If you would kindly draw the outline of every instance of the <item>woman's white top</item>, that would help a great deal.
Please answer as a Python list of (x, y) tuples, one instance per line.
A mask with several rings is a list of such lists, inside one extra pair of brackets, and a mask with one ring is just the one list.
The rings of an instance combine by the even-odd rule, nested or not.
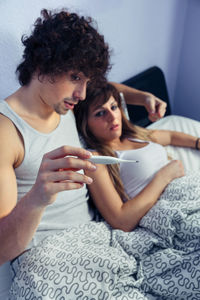
[[(135, 197), (152, 179), (159, 169), (160, 169), (169, 162), (165, 148), (161, 145), (150, 141), (148, 141), (144, 147), (136, 149), (127, 150), (119, 151), (115, 151), (119, 158), (130, 160), (129, 159), (140, 161), (137, 163), (120, 163), (120, 176), (123, 183), (126, 194), (131, 198)], [(135, 141), (139, 143), (143, 143), (146, 142), (141, 140), (135, 139), (130, 139), (131, 141)]]

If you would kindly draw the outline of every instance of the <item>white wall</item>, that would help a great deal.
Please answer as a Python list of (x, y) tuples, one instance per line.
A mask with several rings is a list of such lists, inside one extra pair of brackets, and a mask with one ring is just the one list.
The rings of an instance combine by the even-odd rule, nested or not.
[(19, 86), (15, 77), (15, 69), (21, 58), (22, 50), (22, 46), (20, 41), (22, 34), (29, 33), (32, 24), (39, 15), (41, 8), (67, 7), (81, 14), (91, 15), (97, 22), (99, 30), (104, 35), (112, 50), (112, 55), (111, 59), (113, 67), (108, 77), (110, 80), (119, 81), (123, 81), (153, 65), (161, 67), (165, 74), (173, 113), (186, 116), (200, 120), (200, 86), (199, 82), (200, 72), (200, 0), (57, 0), (55, 5), (55, 0), (0, 0), (0, 64), (0, 100), (12, 92)]
[(22, 48), (20, 41), (21, 35), (29, 32), (31, 25), (39, 14), (41, 8), (67, 7), (80, 13), (91, 15), (97, 21), (100, 32), (104, 34), (106, 39), (113, 50), (112, 59), (113, 67), (109, 75), (109, 79), (116, 81), (122, 81), (153, 65), (157, 65), (162, 68), (165, 74), (167, 82), (172, 105), (173, 106), (176, 78), (178, 70), (178, 58), (180, 53), (184, 24), (188, 0), (55, 0), (8, 0), (4, 1), (0, 1), (0, 32), (1, 36), (0, 43), (0, 64), (1, 68), (0, 77), (0, 98), (4, 98), (18, 87), (14, 72), (16, 67), (21, 58)]
[(190, 0), (189, 3), (186, 18), (186, 20), (183, 41), (182, 43), (181, 52), (178, 69), (176, 90), (175, 95), (174, 112), (177, 114), (193, 118), (200, 121), (200, 0)]

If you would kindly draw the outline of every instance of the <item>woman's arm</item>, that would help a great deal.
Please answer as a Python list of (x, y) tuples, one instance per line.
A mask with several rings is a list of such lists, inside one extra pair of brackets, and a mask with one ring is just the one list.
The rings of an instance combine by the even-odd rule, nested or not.
[(111, 180), (106, 165), (97, 165), (97, 170), (94, 172), (86, 172), (87, 175), (93, 178), (93, 183), (88, 187), (94, 202), (97, 208), (106, 221), (114, 228), (119, 229), (126, 231), (131, 231), (136, 227), (140, 220), (149, 210), (157, 201), (160, 195), (168, 184), (175, 178), (183, 176), (184, 172), (182, 162), (173, 160), (166, 166), (159, 170), (151, 182), (135, 197), (124, 203), (117, 192)]
[(196, 149), (198, 148), (200, 151), (200, 140), (197, 140), (198, 138), (194, 136), (181, 132), (176, 131), (164, 130), (154, 130), (151, 137), (153, 141), (160, 144), (164, 146), (171, 145), (175, 146), (188, 147)]
[(141, 91), (123, 84), (115, 83), (116, 82), (111, 82), (117, 89), (118, 91), (123, 93), (127, 104), (138, 105), (145, 106), (145, 107), (149, 114), (149, 119), (153, 122), (161, 118), (165, 115), (167, 104), (163, 101), (152, 94), (150, 93)]

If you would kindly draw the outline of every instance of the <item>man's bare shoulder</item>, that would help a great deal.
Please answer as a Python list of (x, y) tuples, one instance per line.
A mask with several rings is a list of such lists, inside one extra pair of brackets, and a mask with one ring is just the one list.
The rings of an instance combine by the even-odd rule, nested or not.
[(9, 132), (11, 136), (13, 130), (14, 131), (16, 132), (15, 126), (11, 120), (6, 116), (1, 113), (0, 114), (0, 135), (2, 136), (7, 135), (8, 139), (9, 138), (8, 133)]
[(7, 161), (8, 163), (12, 162), (13, 166), (16, 164), (19, 164), (21, 159), (24, 155), (23, 142), (19, 133), (17, 129), (11, 120), (7, 117), (0, 113), (0, 151), (1, 155), (0, 156), (0, 160), (2, 163)]

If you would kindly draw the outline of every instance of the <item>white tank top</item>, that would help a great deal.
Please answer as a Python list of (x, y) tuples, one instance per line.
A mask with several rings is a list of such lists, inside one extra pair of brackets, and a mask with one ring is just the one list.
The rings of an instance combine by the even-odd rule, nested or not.
[[(121, 151), (116, 151), (117, 156), (124, 159), (131, 159), (138, 160), (138, 163), (120, 163), (120, 176), (123, 183), (126, 194), (131, 198), (135, 197), (151, 180), (154, 176), (157, 171), (169, 162), (167, 156), (166, 150), (162, 145), (148, 141), (147, 145), (141, 148)], [(144, 143), (145, 141), (134, 139), (130, 139), (130, 140)]]
[[(79, 147), (81, 147), (77, 132), (73, 113), (70, 111), (65, 115), (61, 115), (60, 123), (56, 129), (50, 133), (47, 134), (39, 132), (33, 128), (13, 111), (6, 101), (0, 101), (0, 113), (9, 118), (15, 125), (21, 134), (24, 140), (25, 156), (21, 165), (15, 169), (18, 189), (18, 201), (29, 191), (35, 182), (42, 158), (44, 154), (57, 148), (64, 145), (69, 145)], [(83, 188), (76, 190), (66, 191), (58, 193), (56, 201), (47, 207), (33, 239), (29, 246), (36, 244), (44, 237), (54, 231), (66, 228), (69, 224), (87, 222), (91, 220), (93, 216), (91, 211), (89, 210), (87, 192), (85, 185)]]

